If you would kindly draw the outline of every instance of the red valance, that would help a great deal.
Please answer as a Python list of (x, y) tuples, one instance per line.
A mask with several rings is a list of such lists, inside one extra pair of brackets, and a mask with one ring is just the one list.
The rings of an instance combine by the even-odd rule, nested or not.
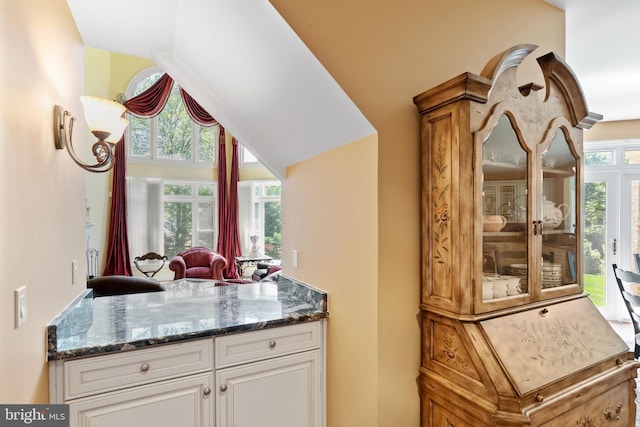
[(138, 95), (128, 100), (123, 103), (129, 113), (142, 118), (149, 118), (154, 117), (162, 111), (171, 93), (173, 85), (173, 80), (169, 75), (165, 73), (151, 86), (146, 90)]

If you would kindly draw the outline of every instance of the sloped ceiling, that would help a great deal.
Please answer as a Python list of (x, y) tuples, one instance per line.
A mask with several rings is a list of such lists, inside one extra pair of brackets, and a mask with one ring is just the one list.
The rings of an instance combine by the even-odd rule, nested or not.
[(374, 133), (374, 128), (268, 1), (264, 0), (66, 0), (86, 46), (151, 59), (162, 68), (193, 96), (196, 100), (280, 179), (284, 178), (286, 167)]
[(640, 37), (637, 26), (640, 21), (640, 0), (546, 0), (550, 3), (566, 11), (566, 59), (580, 82), (588, 104), (589, 110), (603, 115), (605, 121), (640, 119)]

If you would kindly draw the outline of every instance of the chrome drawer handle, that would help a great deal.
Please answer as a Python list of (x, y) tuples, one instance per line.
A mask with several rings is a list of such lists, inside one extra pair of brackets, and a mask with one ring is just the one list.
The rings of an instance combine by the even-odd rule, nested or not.
[(205, 387), (203, 391), (204, 395), (206, 396), (210, 395), (211, 391), (212, 390), (208, 387)]
[(148, 371), (150, 367), (149, 364), (145, 363), (140, 366), (140, 370), (143, 372), (147, 372)]
[(276, 346), (276, 341), (273, 340), (269, 342), (269, 347), (271, 348), (275, 348)]
[(605, 419), (612, 421), (618, 421), (620, 418), (620, 413), (622, 409), (623, 406), (624, 405), (620, 404), (616, 407), (614, 415), (612, 411), (605, 411), (604, 415)]
[(226, 384), (222, 384), (220, 387), (220, 391), (222, 392), (226, 392), (227, 391), (227, 387)]

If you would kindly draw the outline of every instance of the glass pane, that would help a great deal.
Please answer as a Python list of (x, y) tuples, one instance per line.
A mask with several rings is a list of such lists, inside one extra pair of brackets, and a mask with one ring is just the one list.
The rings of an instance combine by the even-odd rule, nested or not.
[(192, 158), (192, 121), (189, 116), (179, 94), (179, 88), (175, 85), (165, 107), (158, 116), (158, 157), (166, 159), (189, 160)]
[(199, 126), (199, 162), (208, 163), (213, 164), (215, 157), (215, 141), (217, 140), (219, 133), (219, 126), (211, 126), (207, 127)]
[(625, 164), (634, 165), (640, 164), (640, 150), (626, 150), (625, 153)]
[(245, 164), (254, 164), (258, 163), (258, 161), (256, 157), (247, 149), (243, 147), (242, 150), (242, 163)]
[(507, 116), (503, 114), (483, 145), (483, 251), (484, 255), (483, 276), (483, 300), (488, 300), (509, 297), (528, 292), (527, 237), (527, 154), (520, 144), (517, 136)]
[(281, 186), (279, 185), (269, 185), (264, 187), (264, 192), (265, 196), (280, 196), (281, 194)]
[(214, 241), (214, 232), (212, 231), (198, 231), (198, 241), (199, 246), (203, 246), (208, 248), (212, 248), (212, 249), (216, 247)]
[(584, 158), (585, 156), (585, 166), (602, 166), (613, 165), (613, 152), (609, 151), (604, 151), (606, 152), (585, 153)]
[(129, 114), (131, 138), (131, 155), (135, 157), (150, 157), (150, 120), (138, 118), (130, 115)]
[(264, 206), (265, 252), (265, 254), (275, 259), (281, 259), (281, 205), (279, 201), (277, 202), (266, 202)]
[(146, 78), (135, 88), (134, 92), (134, 96), (136, 96), (147, 90), (149, 88), (162, 76), (162, 73), (154, 73)]
[(604, 307), (606, 303), (605, 259), (606, 229), (606, 205), (607, 193), (606, 182), (585, 182), (584, 187), (585, 195), (584, 222), (583, 273), (584, 290), (596, 306)]
[(214, 222), (213, 202), (198, 202), (198, 231), (205, 230), (213, 230), (214, 226)]
[(577, 215), (577, 206), (576, 175), (577, 160), (573, 155), (562, 131), (558, 130), (548, 148), (543, 154), (542, 158), (543, 176), (542, 198), (540, 202), (543, 225), (542, 253), (543, 257), (542, 276), (542, 289), (549, 289), (564, 285), (577, 283), (576, 270), (576, 263), (577, 243), (576, 239)]
[(629, 266), (632, 266), (633, 271), (640, 272), (640, 266), (634, 256), (640, 253), (640, 181), (632, 180), (631, 183), (631, 193), (630, 197), (631, 203), (631, 210), (630, 214), (631, 222), (631, 228), (630, 232), (631, 240), (630, 244), (631, 252), (631, 259), (627, 260)]
[(199, 185), (198, 188), (198, 196), (209, 197), (213, 196), (214, 194), (214, 186), (212, 185)]
[(192, 193), (192, 186), (187, 184), (186, 185), (178, 184), (164, 184), (164, 195), (186, 195), (190, 196)]
[(192, 247), (192, 203), (188, 202), (164, 202), (164, 254), (170, 258), (179, 252), (188, 248)]

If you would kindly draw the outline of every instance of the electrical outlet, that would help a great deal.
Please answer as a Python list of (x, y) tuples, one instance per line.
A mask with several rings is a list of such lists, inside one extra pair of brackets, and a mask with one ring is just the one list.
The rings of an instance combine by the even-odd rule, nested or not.
[(297, 250), (293, 250), (292, 253), (292, 268), (297, 269), (298, 267), (298, 252)]
[(72, 260), (72, 285), (74, 285), (77, 283), (78, 275), (78, 269), (77, 260)]
[(27, 318), (27, 305), (26, 290), (26, 286), (24, 286), (14, 290), (15, 312), (15, 329), (19, 328), (26, 322)]

